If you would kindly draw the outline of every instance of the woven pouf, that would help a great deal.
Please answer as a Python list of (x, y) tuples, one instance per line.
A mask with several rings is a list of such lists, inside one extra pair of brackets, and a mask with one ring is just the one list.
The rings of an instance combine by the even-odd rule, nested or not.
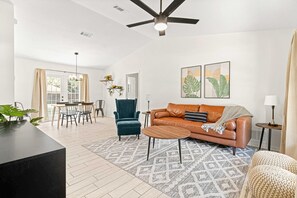
[(296, 175), (291, 172), (275, 166), (263, 165), (259, 165), (249, 170), (249, 187), (252, 192), (253, 196), (257, 198), (295, 198), (295, 191), (297, 183), (296, 179)]
[(297, 161), (294, 159), (286, 155), (279, 153), (268, 151), (259, 151), (255, 153), (252, 158), (251, 168), (252, 168), (259, 165), (267, 165), (276, 166), (282, 168), (291, 172), (295, 174), (297, 174)]

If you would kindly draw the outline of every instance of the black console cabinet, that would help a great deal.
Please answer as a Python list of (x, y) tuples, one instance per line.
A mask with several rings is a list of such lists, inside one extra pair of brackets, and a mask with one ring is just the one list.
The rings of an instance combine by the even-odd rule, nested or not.
[(24, 121), (20, 123), (15, 123), (8, 125), (0, 125), (0, 198), (66, 198), (66, 149), (34, 126)]

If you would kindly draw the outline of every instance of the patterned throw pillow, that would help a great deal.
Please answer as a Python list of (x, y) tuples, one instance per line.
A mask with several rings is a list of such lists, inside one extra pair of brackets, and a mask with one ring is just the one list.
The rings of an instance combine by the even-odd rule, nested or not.
[(185, 111), (185, 115), (184, 119), (186, 120), (198, 122), (203, 122), (203, 123), (207, 122), (207, 114), (209, 113), (205, 112), (193, 112)]

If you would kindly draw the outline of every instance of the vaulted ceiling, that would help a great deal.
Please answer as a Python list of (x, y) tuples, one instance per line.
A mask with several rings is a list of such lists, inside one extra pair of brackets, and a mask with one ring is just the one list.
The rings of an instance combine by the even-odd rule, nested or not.
[[(165, 37), (159, 37), (157, 31), (153, 29), (153, 24), (149, 24), (129, 29), (126, 25), (132, 23), (152, 19), (150, 15), (129, 0), (16, 0), (12, 0), (15, 7), (15, 17), (17, 21), (15, 28), (15, 51), (17, 56), (26, 57), (41, 60), (72, 65), (76, 63), (74, 53), (77, 50), (80, 54), (78, 60), (79, 66), (84, 66), (102, 68), (113, 64), (149, 42), (156, 39), (165, 39), (169, 37), (173, 37), (196, 36), (200, 35), (265, 30), (297, 27), (297, 0), (187, 0), (171, 15), (177, 17), (196, 18), (201, 20), (196, 25), (176, 24), (169, 24)], [(142, 1), (159, 13), (159, 0), (142, 0)], [(163, 8), (165, 8), (174, 0), (163, 0)], [(82, 31), (92, 36), (90, 37), (81, 35)]]

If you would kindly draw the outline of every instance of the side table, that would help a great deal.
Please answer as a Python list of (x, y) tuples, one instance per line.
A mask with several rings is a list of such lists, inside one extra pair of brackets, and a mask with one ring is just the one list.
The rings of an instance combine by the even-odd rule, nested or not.
[(272, 129), (275, 130), (282, 130), (282, 125), (273, 126), (266, 123), (256, 123), (256, 126), (262, 128), (262, 130), (260, 142), (258, 150), (262, 149), (261, 148), (262, 143), (265, 129), (268, 129), (269, 133), (268, 136), (268, 149), (270, 152), (271, 142), (271, 133)]
[(148, 127), (148, 125), (150, 114), (152, 112), (148, 111), (143, 112), (141, 113), (145, 115), (144, 128)]

